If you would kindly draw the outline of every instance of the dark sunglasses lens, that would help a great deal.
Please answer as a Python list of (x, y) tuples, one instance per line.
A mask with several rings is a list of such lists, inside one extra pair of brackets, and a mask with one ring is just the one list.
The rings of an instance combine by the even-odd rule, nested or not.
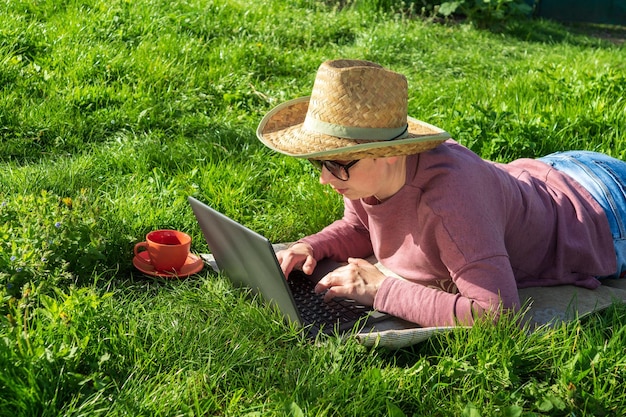
[(309, 162), (316, 168), (321, 171), (323, 166), (334, 176), (339, 179), (344, 180), (344, 181), (348, 179), (347, 169), (343, 165), (333, 161), (329, 160), (314, 160), (310, 159)]
[(333, 161), (324, 161), (324, 165), (331, 174), (337, 178), (344, 181), (348, 179), (347, 172), (347, 171), (343, 165)]

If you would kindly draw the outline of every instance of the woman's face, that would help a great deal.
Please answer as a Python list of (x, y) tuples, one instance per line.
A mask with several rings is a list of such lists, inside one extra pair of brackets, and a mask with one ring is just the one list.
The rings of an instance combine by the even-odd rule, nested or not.
[[(404, 185), (405, 179), (405, 170), (404, 157), (387, 157), (389, 158), (364, 159), (360, 160), (349, 169), (349, 179), (345, 181), (339, 179), (332, 175), (326, 168), (322, 168), (320, 175), (320, 183), (329, 185), (340, 194), (351, 200), (361, 199), (374, 196), (381, 201), (388, 198), (394, 194)], [(336, 162), (343, 164), (349, 163), (350, 161), (337, 160)]]

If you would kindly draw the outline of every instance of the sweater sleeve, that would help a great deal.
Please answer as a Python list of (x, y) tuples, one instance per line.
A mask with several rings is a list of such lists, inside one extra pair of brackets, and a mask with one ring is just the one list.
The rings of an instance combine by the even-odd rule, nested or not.
[(513, 310), (519, 308), (520, 302), (512, 271), (507, 256), (498, 256), (471, 263), (458, 272), (453, 279), (459, 292), (452, 293), (399, 278), (389, 277), (384, 281), (375, 298), (374, 307), (379, 310), (427, 327), (450, 325), (472, 325), (476, 319), (488, 312), (496, 320), (502, 309)]

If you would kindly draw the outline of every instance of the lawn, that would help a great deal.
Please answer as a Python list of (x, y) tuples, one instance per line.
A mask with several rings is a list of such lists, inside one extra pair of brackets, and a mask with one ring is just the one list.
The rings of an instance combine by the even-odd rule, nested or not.
[(208, 252), (186, 198), (195, 196), (275, 242), (290, 241), (318, 230), (343, 214), (341, 198), (319, 184), (316, 172), (307, 162), (274, 154), (259, 143), (254, 132), (263, 114), (282, 101), (309, 94), (320, 62), (339, 57), (369, 59), (408, 76), (410, 115), (448, 130), (453, 137), (485, 158), (498, 161), (540, 156), (560, 149), (588, 149), (626, 159), (626, 65), (622, 32), (537, 20), (512, 21), (488, 31), (462, 21), (444, 21), (390, 7), (381, 12), (364, 0), (361, 7), (338, 8), (333, 2), (273, 0), (246, 2), (235, 0), (10, 0), (0, 3), (0, 401), (0, 415), (13, 416), (341, 415), (440, 416), (626, 415), (626, 307), (619, 305), (583, 320), (531, 333), (510, 319), (438, 335), (418, 345), (398, 350), (364, 347), (351, 339), (306, 340), (296, 328), (283, 322), (279, 313), (209, 270), (180, 281), (147, 278), (132, 267), (133, 245), (155, 228), (177, 228), (192, 235), (194, 253)]

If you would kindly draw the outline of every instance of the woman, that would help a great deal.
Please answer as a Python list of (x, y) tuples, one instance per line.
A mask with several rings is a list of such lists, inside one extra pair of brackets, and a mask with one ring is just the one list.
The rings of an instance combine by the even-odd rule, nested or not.
[[(348, 297), (423, 326), (468, 325), (488, 313), (496, 318), (502, 310), (514, 310), (520, 306), (518, 288), (569, 284), (589, 288), (600, 286), (599, 277), (618, 276), (624, 269), (626, 200), (624, 196), (626, 163), (601, 154), (586, 152), (554, 154), (539, 160), (521, 159), (505, 165), (486, 161), (454, 141), (443, 130), (407, 116), (407, 78), (372, 62), (351, 60), (324, 61), (317, 73), (311, 96), (290, 101), (270, 111), (261, 122), (256, 134), (266, 146), (285, 154), (308, 159), (321, 170), (320, 181), (344, 196), (344, 216), (318, 233), (304, 238), (276, 255), (286, 276), (295, 268), (311, 274), (318, 260), (328, 257), (348, 264), (330, 273), (317, 284), (316, 291), (325, 292), (325, 298)], [(373, 255), (387, 268), (404, 279), (386, 275), (363, 259)]]

